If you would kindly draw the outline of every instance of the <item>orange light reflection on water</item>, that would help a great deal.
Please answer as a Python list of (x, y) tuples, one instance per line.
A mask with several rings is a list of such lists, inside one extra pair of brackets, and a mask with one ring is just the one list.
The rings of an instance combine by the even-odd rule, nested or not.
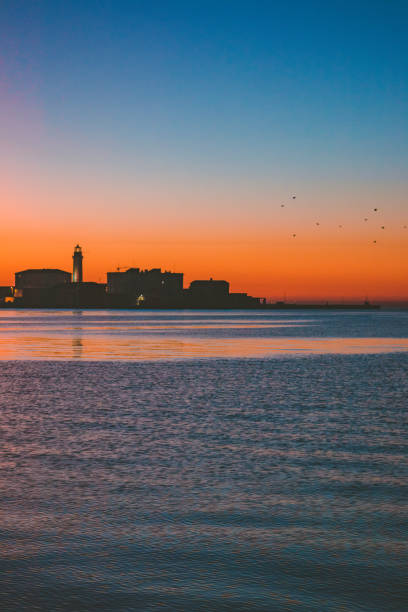
[(264, 358), (291, 355), (380, 353), (400, 351), (408, 351), (408, 338), (321, 338), (299, 337), (249, 338), (217, 338), (157, 337), (147, 336), (128, 338), (117, 336), (102, 337), (73, 335), (64, 337), (54, 337), (46, 335), (32, 336), (22, 335), (18, 336), (0, 338), (0, 359), (5, 360), (21, 359), (34, 360), (70, 360), (74, 359), (95, 360), (114, 360), (147, 361), (183, 359), (232, 358)]

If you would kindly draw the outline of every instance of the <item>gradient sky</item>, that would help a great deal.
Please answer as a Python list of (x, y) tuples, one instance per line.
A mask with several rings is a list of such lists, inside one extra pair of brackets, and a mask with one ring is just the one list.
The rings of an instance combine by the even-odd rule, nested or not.
[(194, 278), (227, 278), (233, 290), (274, 297), (408, 298), (408, 171), (408, 2), (402, 1), (215, 1), (2, 0), (0, 7), (0, 199), (2, 210), (0, 230), (0, 284), (12, 284), (14, 271), (30, 267), (59, 267), (70, 270), (73, 247), (78, 242), (84, 247), (84, 279), (105, 281), (105, 272), (120, 266), (159, 267), (185, 272), (185, 284)]

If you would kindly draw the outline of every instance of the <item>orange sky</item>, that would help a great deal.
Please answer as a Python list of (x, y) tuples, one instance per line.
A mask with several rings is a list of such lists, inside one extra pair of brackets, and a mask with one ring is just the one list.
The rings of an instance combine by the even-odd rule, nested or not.
[[(53, 28), (35, 2), (30, 13), (11, 12), (0, 26), (0, 129), (0, 285), (13, 284), (15, 271), (31, 267), (58, 267), (70, 271), (74, 244), (84, 247), (84, 279), (105, 282), (106, 272), (119, 266), (156, 267), (185, 272), (185, 286), (195, 278), (229, 279), (232, 291), (244, 291), (257, 296), (293, 299), (408, 299), (408, 228), (406, 163), (407, 159), (405, 65), (399, 44), (407, 42), (402, 22), (396, 18), (384, 48), (366, 18), (346, 36), (340, 28), (336, 40), (332, 19), (326, 15), (332, 36), (312, 18), (307, 31), (301, 18), (297, 23), (297, 41), (306, 36), (303, 50), (293, 45), (293, 19), (276, 24), (273, 38), (258, 8), (250, 13), (254, 29), (249, 28), (246, 11), (228, 61), (223, 62), (226, 29), (212, 31), (210, 48), (198, 17), (188, 12), (193, 38), (179, 38), (173, 4), (164, 22), (169, 25), (163, 49), (163, 30), (158, 38), (120, 35), (128, 26), (128, 16), (119, 11), (121, 27), (113, 28), (111, 18), (98, 25), (97, 12), (82, 13), (83, 4), (64, 3), (61, 13), (50, 12), (57, 21)], [(83, 29), (72, 29), (65, 13), (84, 25)], [(246, 31), (249, 43), (242, 45), (241, 31)], [(347, 51), (354, 39), (352, 62)], [(322, 37), (323, 48), (314, 45)]]
[(1, 182), (2, 222), (0, 232), (0, 284), (13, 284), (14, 272), (29, 267), (55, 267), (71, 270), (73, 246), (79, 241), (84, 250), (84, 280), (105, 282), (107, 271), (115, 270), (117, 266), (157, 267), (185, 272), (185, 287), (193, 279), (210, 277), (229, 280), (233, 291), (244, 291), (256, 296), (293, 299), (364, 299), (408, 299), (408, 282), (408, 218), (404, 218), (405, 193), (402, 185), (376, 185), (370, 190), (358, 183), (338, 186), (322, 181), (317, 187), (305, 180), (297, 186), (295, 201), (280, 182), (255, 182), (246, 177), (239, 181), (213, 179), (201, 184), (194, 176), (162, 175), (159, 183), (151, 177), (121, 176), (121, 189), (102, 172), (59, 174), (57, 169), (51, 174), (30, 157), (22, 177), (21, 167), (4, 162)]
[[(287, 299), (306, 298), (336, 298), (406, 299), (408, 294), (408, 231), (401, 226), (380, 230), (378, 222), (360, 222), (355, 229), (345, 224), (342, 229), (324, 221), (318, 226), (303, 222), (295, 223), (293, 218), (282, 220), (280, 210), (276, 208), (276, 222), (272, 219), (268, 226), (261, 227), (261, 223), (220, 223), (214, 227), (205, 218), (200, 225), (188, 220), (183, 223), (180, 216), (173, 220), (144, 218), (139, 224), (134, 218), (120, 225), (115, 219), (109, 229), (109, 219), (85, 214), (86, 224), (82, 221), (76, 230), (74, 220), (67, 215), (58, 213), (48, 221), (34, 208), (28, 218), (24, 213), (23, 207), (15, 203), (9, 207), (8, 220), (2, 223), (0, 249), (0, 284), (12, 284), (15, 271), (31, 267), (56, 267), (71, 271), (73, 248), (77, 241), (82, 245), (84, 253), (84, 280), (105, 282), (107, 271), (115, 270), (117, 266), (158, 267), (185, 272), (185, 287), (192, 279), (209, 277), (230, 280), (232, 291), (245, 291), (253, 295)], [(296, 237), (292, 237), (292, 226), (296, 229)]]

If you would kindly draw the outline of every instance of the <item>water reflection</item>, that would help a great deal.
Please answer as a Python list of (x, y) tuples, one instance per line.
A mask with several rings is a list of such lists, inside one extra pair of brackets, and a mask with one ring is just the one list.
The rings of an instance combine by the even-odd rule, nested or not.
[(73, 359), (78, 359), (82, 358), (83, 349), (83, 345), (82, 338), (79, 336), (74, 336), (72, 340), (72, 350), (73, 348), (72, 355)]
[(83, 348), (83, 343), (82, 339), (83, 333), (83, 324), (82, 326), (83, 311), (79, 310), (73, 312), (73, 318), (75, 322), (72, 329), (73, 333), (72, 338), (72, 358), (75, 360), (82, 358)]
[(165, 311), (13, 311), (0, 311), (0, 359), (49, 360), (156, 360), (228, 358), (265, 358), (285, 355), (344, 354), (399, 352), (408, 350), (408, 314), (404, 312), (386, 313), (350, 313), (346, 312), (310, 313), (217, 311), (211, 312)]
[(228, 358), (259, 358), (276, 357), (284, 355), (341, 354), (382, 353), (408, 351), (408, 339), (380, 338), (255, 338), (176, 338), (149, 336), (124, 338), (120, 337), (85, 337), (75, 334), (71, 336), (18, 336), (11, 340), (0, 338), (0, 359), (7, 360), (13, 359), (66, 360), (72, 359), (105, 360), (136, 360), (140, 361), (153, 360)]

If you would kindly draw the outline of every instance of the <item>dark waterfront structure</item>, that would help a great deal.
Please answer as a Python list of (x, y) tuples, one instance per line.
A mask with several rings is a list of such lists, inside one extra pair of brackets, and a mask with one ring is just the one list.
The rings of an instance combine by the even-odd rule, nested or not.
[(101, 283), (91, 282), (76, 282), (54, 288), (53, 295), (53, 300), (55, 307), (70, 308), (103, 308), (108, 306), (106, 290), (106, 285)]
[(255, 307), (266, 306), (266, 298), (261, 298), (250, 296), (246, 293), (229, 293), (229, 303), (231, 308), (251, 307)]
[(226, 299), (229, 295), (229, 282), (222, 280), (214, 280), (211, 278), (208, 280), (195, 280), (190, 283), (190, 294), (194, 299), (209, 301), (217, 301)]
[(11, 286), (0, 286), (0, 306), (13, 303), (14, 299), (14, 288)]
[(45, 269), (29, 269), (15, 273), (14, 305), (20, 305), (28, 307), (45, 307), (54, 303), (53, 298), (53, 294), (55, 287), (68, 285), (71, 281), (71, 274), (59, 269), (43, 268)]
[(45, 268), (41, 269), (29, 269), (15, 273), (15, 290), (35, 289), (55, 287), (57, 285), (63, 284), (72, 282), (70, 273), (57, 269), (52, 269)]
[(183, 274), (166, 271), (162, 272), (160, 268), (156, 268), (148, 270), (142, 270), (138, 268), (131, 268), (123, 272), (119, 271), (107, 273), (107, 303), (114, 307), (177, 308), (238, 308), (259, 307), (260, 299), (251, 297), (246, 294), (230, 294), (228, 281), (223, 280), (193, 280), (188, 289), (183, 289)]
[(73, 258), (73, 266), (72, 283), (82, 283), (83, 279), (83, 273), (82, 264), (83, 256), (81, 247), (77, 244), (74, 249)]
[(134, 306), (181, 306), (183, 295), (183, 273), (175, 273), (167, 271), (162, 272), (160, 268), (142, 270), (138, 268), (130, 268), (123, 272), (118, 271), (107, 273), (107, 292), (112, 305), (120, 305), (121, 303)]
[(248, 308), (259, 307), (261, 303), (261, 298), (256, 298), (249, 296), (245, 293), (230, 293), (229, 289), (230, 287), (228, 282), (224, 280), (215, 280), (211, 278), (208, 280), (195, 280), (190, 283), (189, 289), (185, 291), (185, 300), (189, 307), (194, 308)]
[(99, 308), (108, 306), (105, 284), (90, 282), (83, 282), (83, 273), (82, 266), (83, 256), (81, 247), (77, 244), (74, 248), (72, 282), (70, 273), (56, 269), (30, 269), (15, 273), (15, 286), (13, 294), (13, 305), (26, 307), (73, 308)]
[(159, 268), (148, 269), (132, 268), (107, 273), (107, 283), (83, 282), (83, 253), (79, 244), (74, 247), (72, 281), (71, 274), (62, 270), (49, 268), (25, 270), (15, 273), (15, 287), (0, 287), (0, 306), (6, 307), (10, 306), (32, 308), (149, 308), (232, 309), (305, 309), (325, 308), (358, 309), (370, 309), (379, 307), (366, 302), (360, 305), (344, 304), (296, 304), (281, 302), (267, 304), (265, 299), (250, 296), (245, 293), (230, 293), (230, 284), (225, 280), (193, 280), (187, 290), (183, 286), (183, 273), (163, 271)]
[(199, 298), (220, 299), (225, 299), (229, 294), (229, 283), (226, 281), (215, 281), (211, 277), (209, 281), (205, 280), (193, 281), (190, 284), (190, 293), (195, 296)]
[(13, 287), (11, 286), (0, 286), (0, 300), (13, 296)]

